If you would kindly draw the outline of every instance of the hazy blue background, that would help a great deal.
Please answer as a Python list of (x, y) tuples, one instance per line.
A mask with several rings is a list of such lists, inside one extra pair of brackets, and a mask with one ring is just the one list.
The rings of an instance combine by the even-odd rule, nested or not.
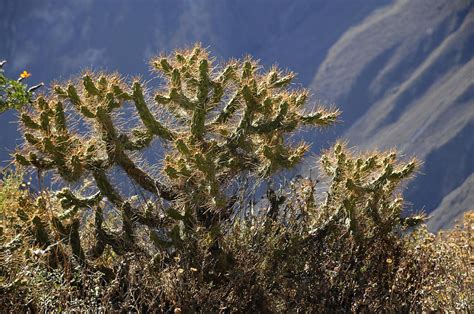
[[(42, 81), (48, 84), (54, 80), (66, 80), (86, 68), (119, 72), (129, 76), (141, 75), (150, 79), (147, 62), (152, 55), (191, 45), (198, 40), (220, 60), (250, 54), (266, 65), (276, 64), (299, 73), (297, 84), (311, 88), (314, 94), (313, 100), (329, 105), (334, 103), (344, 110), (342, 126), (319, 133), (304, 134), (306, 138), (315, 142), (314, 152), (341, 136), (350, 140), (350, 144), (365, 148), (398, 148), (407, 155), (415, 154), (425, 161), (424, 174), (412, 183), (407, 195), (415, 210), (435, 211), (439, 221), (435, 228), (446, 226), (473, 204), (474, 178), (474, 23), (473, 2), (469, 0), (279, 0), (201, 1), (197, 0), (73, 1), (1, 0), (0, 5), (0, 59), (7, 59), (6, 73), (13, 77), (25, 69), (33, 74), (29, 80), (31, 84)], [(21, 142), (13, 112), (0, 116), (0, 159), (8, 160), (8, 152)]]

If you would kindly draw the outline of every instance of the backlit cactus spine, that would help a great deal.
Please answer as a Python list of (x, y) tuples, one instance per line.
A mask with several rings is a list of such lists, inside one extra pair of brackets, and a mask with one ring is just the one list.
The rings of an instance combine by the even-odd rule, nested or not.
[[(34, 109), (22, 111), (21, 117), (26, 145), (23, 151), (16, 154), (17, 163), (31, 165), (43, 171), (54, 171), (66, 182), (78, 182), (92, 177), (96, 191), (90, 196), (80, 197), (67, 188), (57, 193), (65, 211), (58, 219), (71, 219), (83, 208), (95, 208), (96, 246), (91, 251), (91, 256), (100, 256), (105, 245), (110, 245), (117, 254), (136, 248), (135, 237), (137, 227), (147, 226), (153, 239), (156, 229), (165, 228), (171, 239), (176, 238), (175, 225), (165, 225), (161, 217), (134, 206), (113, 183), (110, 173), (114, 168), (119, 168), (147, 195), (163, 199), (165, 208), (159, 209), (173, 220), (183, 221), (190, 229), (195, 224), (209, 229), (228, 217), (235, 199), (230, 188), (240, 174), (249, 174), (266, 179), (281, 169), (290, 168), (300, 161), (309, 147), (305, 142), (295, 146), (288, 143), (287, 135), (304, 126), (326, 126), (335, 123), (340, 113), (336, 110), (318, 109), (310, 113), (303, 113), (309, 93), (305, 90), (289, 88), (295, 74), (273, 68), (265, 73), (254, 60), (247, 58), (241, 61), (233, 60), (225, 64), (216, 64), (206, 50), (197, 45), (191, 49), (177, 52), (169, 56), (161, 56), (150, 61), (154, 69), (166, 82), (154, 95), (154, 107), (142, 82), (135, 80), (129, 85), (117, 75), (89, 74), (64, 86), (55, 86), (48, 96), (39, 98), (33, 103)], [(165, 151), (161, 176), (154, 175), (139, 163), (135, 153), (149, 148), (157, 137), (162, 143)], [(103, 227), (102, 202), (109, 203), (122, 213), (122, 232), (107, 231)], [(141, 124), (130, 132), (117, 122), (116, 116), (124, 107), (132, 105)], [(83, 136), (71, 126), (68, 115), (79, 116), (89, 127), (89, 132)], [(172, 119), (165, 120), (154, 111), (155, 106)]]

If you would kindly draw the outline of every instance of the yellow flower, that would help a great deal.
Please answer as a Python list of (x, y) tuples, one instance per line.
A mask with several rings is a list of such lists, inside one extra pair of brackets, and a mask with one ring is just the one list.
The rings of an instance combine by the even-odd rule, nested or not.
[(24, 79), (30, 77), (31, 75), (31, 73), (30, 73), (25, 70), (20, 74), (20, 77)]
[(386, 260), (387, 264), (392, 264), (393, 262), (394, 261), (390, 258), (387, 258)]

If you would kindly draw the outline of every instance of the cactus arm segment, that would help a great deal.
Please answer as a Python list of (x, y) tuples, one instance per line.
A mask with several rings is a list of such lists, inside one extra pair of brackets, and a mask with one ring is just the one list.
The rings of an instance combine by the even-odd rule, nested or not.
[(326, 126), (334, 124), (337, 120), (341, 113), (337, 110), (331, 112), (321, 111), (315, 112), (315, 113), (304, 116), (300, 115), (299, 118), (303, 123), (304, 124), (314, 125), (321, 126)]
[(239, 105), (239, 100), (241, 95), (237, 92), (228, 102), (224, 108), (214, 121), (213, 124), (219, 124), (226, 123), (233, 113), (238, 109)]
[(61, 204), (64, 209), (68, 209), (74, 206), (80, 207), (81, 208), (85, 208), (89, 207), (90, 208), (98, 204), (102, 198), (102, 193), (98, 192), (90, 196), (84, 198), (75, 196), (73, 192), (69, 188), (65, 188), (60, 191), (56, 193), (56, 197), (60, 200)]
[(62, 102), (58, 101), (55, 106), (54, 115), (56, 129), (61, 132), (66, 132), (67, 130), (66, 119)]
[(112, 203), (117, 206), (121, 206), (123, 202), (122, 198), (119, 194), (114, 188), (108, 179), (106, 174), (104, 170), (99, 168), (92, 172), (94, 178), (96, 182), (98, 188), (102, 195), (106, 197)]
[(143, 92), (141, 87), (139, 83), (136, 81), (133, 85), (133, 94), (132, 96), (137, 110), (142, 121), (149, 131), (165, 140), (172, 140), (175, 136), (166, 128), (154, 118), (145, 102)]
[(38, 130), (42, 127), (32, 119), (28, 114), (24, 113), (22, 113), (21, 116), (21, 120), (22, 122), (27, 128), (35, 130)]
[(83, 84), (86, 91), (89, 96), (99, 96), (100, 92), (93, 82), (91, 77), (89, 75), (85, 75), (84, 77), (83, 75)]

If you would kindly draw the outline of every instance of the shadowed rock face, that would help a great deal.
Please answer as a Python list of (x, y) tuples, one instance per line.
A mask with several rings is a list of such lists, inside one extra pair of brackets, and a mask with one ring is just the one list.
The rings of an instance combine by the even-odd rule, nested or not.
[[(419, 175), (411, 184), (410, 188), (405, 194), (408, 199), (413, 201), (415, 208), (425, 208), (429, 211), (436, 209), (444, 197), (459, 186), (461, 186), (474, 171), (474, 121), (472, 121), (457, 134), (442, 146), (431, 151), (425, 158), (423, 169), (423, 175)], [(474, 204), (469, 205), (474, 207)]]
[(471, 209), (473, 208), (474, 200), (474, 174), (471, 174), (464, 182), (451, 192), (445, 196), (439, 206), (431, 214), (430, 220), (428, 222), (428, 228), (433, 231), (449, 228), (453, 227), (457, 220), (461, 219), (466, 208)]
[[(343, 111), (344, 123), (339, 130), (350, 143), (363, 149), (379, 148), (384, 149), (395, 147), (405, 154), (416, 156), (424, 161), (421, 173), (409, 186), (406, 195), (413, 204), (412, 209), (430, 212), (439, 206), (444, 197), (465, 183), (464, 192), (469, 184), (466, 180), (474, 170), (474, 127), (474, 3), (470, 1), (427, 1), (399, 1), (376, 12), (354, 28), (348, 30), (330, 50), (327, 57), (320, 67), (311, 86), (328, 100), (337, 103)], [(450, 215), (444, 215), (447, 221), (439, 222), (436, 226), (449, 225)], [(469, 205), (459, 200), (458, 206), (467, 206), (462, 211), (468, 210)], [(450, 197), (464, 197), (465, 193), (455, 193)]]

